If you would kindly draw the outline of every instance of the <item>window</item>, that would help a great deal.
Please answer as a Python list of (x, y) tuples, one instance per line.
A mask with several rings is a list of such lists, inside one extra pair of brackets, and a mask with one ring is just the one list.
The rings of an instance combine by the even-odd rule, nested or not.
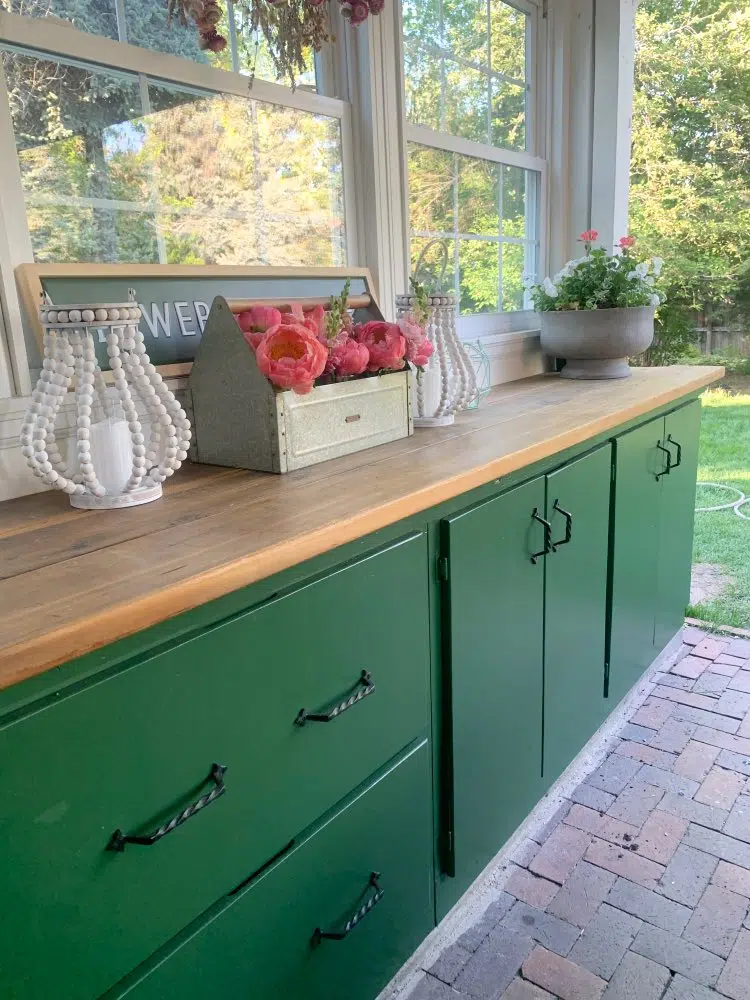
[(34, 260), (54, 262), (124, 262), (342, 265), (346, 260), (340, 120), (233, 95), (207, 93), (123, 73), (105, 72), (63, 59), (51, 60), (31, 53), (5, 50), (3, 60)]
[(537, 9), (523, 10), (501, 0), (405, 0), (403, 12), (405, 110), (407, 122), (411, 264), (423, 275), (455, 291), (461, 315), (515, 313), (531, 308), (524, 282), (540, 273), (540, 209), (545, 162), (536, 155), (533, 56)]

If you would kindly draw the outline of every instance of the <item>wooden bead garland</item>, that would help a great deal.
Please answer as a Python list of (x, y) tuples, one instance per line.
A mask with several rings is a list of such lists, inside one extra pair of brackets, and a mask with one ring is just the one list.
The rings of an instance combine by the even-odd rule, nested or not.
[[(477, 396), (476, 376), (473, 365), (457, 333), (455, 324), (456, 300), (454, 294), (427, 296), (428, 314), (426, 332), (435, 349), (423, 372), (416, 372), (417, 413), (414, 417), (414, 426), (443, 426), (454, 423), (455, 413), (467, 407)], [(416, 295), (407, 294), (396, 297), (397, 315), (399, 319), (414, 311), (418, 304)]]
[[(69, 494), (72, 506), (87, 508), (123, 507), (148, 502), (162, 496), (162, 481), (175, 472), (186, 458), (192, 432), (186, 413), (149, 360), (138, 325), (141, 315), (132, 288), (128, 303), (109, 305), (73, 305), (55, 309), (47, 299), (39, 313), (44, 332), (44, 356), (41, 373), (25, 417), (20, 437), (22, 451), (30, 468), (43, 482)], [(133, 468), (121, 492), (109, 493), (100, 482), (92, 459), (91, 434), (93, 408), (99, 407), (107, 419), (117, 421), (118, 402), (127, 423)], [(75, 381), (77, 468), (70, 469), (60, 453), (55, 434), (56, 419), (71, 382)], [(106, 329), (107, 353), (114, 383), (114, 393), (108, 393), (96, 356), (92, 328)], [(140, 400), (150, 420), (151, 432), (148, 447), (139, 418), (136, 399)]]

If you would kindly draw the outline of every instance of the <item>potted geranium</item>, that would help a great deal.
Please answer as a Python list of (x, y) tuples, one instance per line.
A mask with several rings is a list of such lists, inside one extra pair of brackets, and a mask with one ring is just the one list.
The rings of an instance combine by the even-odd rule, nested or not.
[(597, 230), (587, 230), (578, 237), (584, 245), (584, 255), (567, 263), (555, 276), (531, 287), (531, 295), (536, 309), (541, 315), (541, 346), (546, 354), (567, 360), (561, 377), (580, 379), (626, 378), (630, 373), (628, 358), (644, 352), (654, 340), (654, 311), (665, 299), (656, 286), (664, 262), (659, 258), (640, 259), (635, 249), (636, 237), (628, 236), (620, 238), (615, 253), (593, 246), (598, 237)]

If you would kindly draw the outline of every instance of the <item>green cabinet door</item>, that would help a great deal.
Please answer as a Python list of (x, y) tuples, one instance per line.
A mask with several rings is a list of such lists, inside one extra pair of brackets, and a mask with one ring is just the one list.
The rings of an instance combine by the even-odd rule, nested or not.
[(618, 437), (614, 441), (615, 469), (611, 553), (611, 596), (608, 659), (608, 700), (611, 710), (631, 688), (654, 659), (654, 627), (657, 598), (660, 532), (661, 477), (656, 477), (666, 466), (666, 455), (657, 448), (664, 436), (664, 417), (659, 417)]
[[(104, 1000), (260, 1000), (372, 1000), (433, 927), (432, 813), (429, 746), (423, 742), (316, 832), (193, 932), (188, 930), (170, 954), (153, 956), (145, 976), (136, 974), (105, 995)], [(342, 936), (338, 939), (320, 937), (315, 930)], [(369, 883), (373, 872), (378, 873), (375, 886)]]
[(693, 539), (694, 517), (701, 407), (700, 401), (694, 401), (666, 415), (664, 419), (664, 443), (672, 455), (669, 473), (661, 477), (658, 584), (654, 641), (655, 647), (654, 655), (661, 651), (674, 636), (684, 622), (685, 610), (689, 602)]
[(544, 511), (544, 478), (538, 478), (467, 512), (442, 522), (442, 551), (448, 555), (448, 581), (445, 586), (444, 625), (446, 637), (446, 685), (450, 710), (445, 726), (452, 734), (447, 771), (452, 794), (447, 821), (451, 828), (455, 879), (444, 890), (454, 901), (486, 865), (538, 800), (541, 789), (543, 600), (544, 558), (532, 564), (530, 554), (543, 548), (543, 527), (531, 517), (533, 510)]
[(546, 583), (544, 692), (544, 780), (547, 786), (559, 776), (599, 726), (607, 711), (607, 704), (604, 697), (607, 570), (608, 560), (611, 465), (611, 445), (608, 444), (547, 476), (547, 517), (553, 527), (552, 538), (557, 548), (545, 560)]

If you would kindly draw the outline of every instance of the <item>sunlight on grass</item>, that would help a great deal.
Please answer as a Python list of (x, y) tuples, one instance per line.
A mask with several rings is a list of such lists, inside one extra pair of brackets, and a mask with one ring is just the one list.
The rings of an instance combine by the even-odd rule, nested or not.
[[(750, 628), (750, 521), (741, 519), (731, 510), (697, 513), (695, 527), (694, 562), (720, 564), (733, 579), (733, 584), (720, 598), (691, 608), (689, 614), (713, 623)], [(731, 395), (724, 390), (707, 390), (702, 397), (703, 411), (700, 444), (698, 482), (713, 482), (733, 486), (750, 496), (750, 394)], [(732, 500), (733, 494), (707, 489), (698, 491), (698, 505), (705, 506)], [(750, 517), (750, 503), (743, 510)]]

